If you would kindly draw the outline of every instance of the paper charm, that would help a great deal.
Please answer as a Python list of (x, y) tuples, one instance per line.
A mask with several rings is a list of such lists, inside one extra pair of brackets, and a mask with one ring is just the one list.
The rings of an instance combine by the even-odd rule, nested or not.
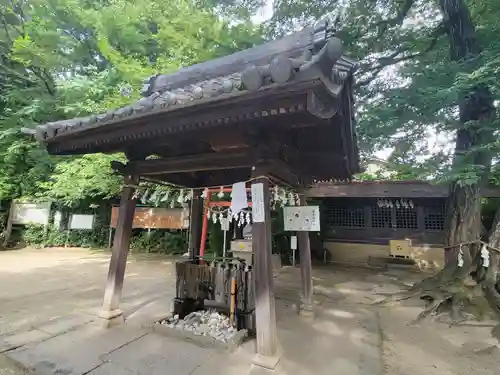
[(221, 185), (219, 192), (217, 193), (217, 197), (219, 198), (223, 198), (224, 196), (224, 190), (223, 192), (224, 187), (222, 186)]
[(184, 202), (187, 202), (191, 200), (193, 196), (193, 190), (188, 190), (186, 194), (185, 193)]
[(301, 203), (299, 202), (301, 201), (300, 198), (299, 194), (295, 193), (295, 201), (297, 206), (300, 206)]
[(272, 199), (275, 203), (279, 198), (279, 192), (278, 187), (276, 184), (273, 188), (273, 194)]
[(140, 190), (136, 189), (132, 197), (132, 199), (137, 199), (139, 195), (139, 191)]
[(207, 210), (206, 216), (209, 220), (211, 216), (210, 214), (210, 210)]
[(395, 205), (395, 206), (398, 210), (400, 208), (400, 204), (399, 201), (396, 200)]
[(482, 262), (483, 267), (488, 268), (490, 263), (490, 255), (488, 249), (486, 245), (483, 245), (482, 249), (481, 250), (481, 257), (483, 261)]
[(224, 217), (223, 212), (220, 212), (218, 218), (219, 221), (222, 225), (222, 221), (223, 223)]
[(170, 189), (166, 191), (164, 195), (161, 199), (161, 202), (163, 202), (167, 201), (170, 195)]
[(142, 204), (146, 204), (149, 196), (149, 189), (147, 189), (144, 194), (143, 194), (141, 198), (141, 202)]
[(458, 267), (461, 268), (462, 268), (464, 264), (463, 253), (462, 245), (461, 245), (459, 250), (458, 259)]
[(179, 203), (183, 203), (184, 201), (184, 190), (180, 190), (178, 198), (177, 197), (177, 202)]
[(249, 211), (248, 210), (245, 217), (246, 221), (247, 224), (251, 224), (251, 215)]
[(207, 189), (206, 187), (201, 195), (202, 198), (205, 199), (208, 197), (209, 193), (208, 187)]
[(217, 223), (217, 219), (218, 219), (217, 213), (214, 212), (212, 215), (212, 220), (214, 224)]
[(151, 195), (149, 199), (149, 202), (153, 203), (156, 207), (157, 206), (159, 193), (158, 190), (155, 190)]
[(172, 198), (170, 204), (170, 208), (174, 208), (175, 206), (175, 200), (176, 199)]
[(288, 203), (290, 206), (294, 206), (295, 204), (295, 197), (293, 193), (291, 191), (288, 195)]
[(414, 204), (410, 199), (409, 204), (410, 208), (412, 208), (413, 210), (414, 206)]

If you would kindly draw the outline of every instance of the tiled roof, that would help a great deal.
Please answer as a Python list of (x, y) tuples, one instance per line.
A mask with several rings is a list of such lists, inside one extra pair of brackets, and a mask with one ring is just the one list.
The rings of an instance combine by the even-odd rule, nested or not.
[[(242, 70), (225, 75), (198, 81), (182, 86), (171, 84), (168, 79), (174, 75), (161, 75), (153, 77), (147, 80), (143, 91), (146, 96), (127, 106), (102, 114), (53, 122), (38, 126), (34, 131), (26, 128), (25, 132), (34, 134), (38, 141), (48, 141), (57, 137), (129, 119), (137, 118), (154, 113), (163, 113), (198, 104), (222, 99), (233, 96), (246, 91), (255, 91), (265, 86), (285, 84), (313, 79), (323, 80), (328, 89), (334, 90), (342, 86), (342, 82), (356, 70), (356, 63), (345, 56), (341, 56), (342, 44), (340, 40), (334, 37), (325, 29), (320, 30), (325, 34), (320, 49), (314, 49), (318, 41), (317, 30), (309, 31), (311, 43), (308, 49), (302, 49), (300, 56), (295, 57), (289, 53), (268, 54), (267, 59), (268, 64), (257, 65), (240, 63)], [(326, 60), (329, 74), (325, 76), (323, 66)], [(179, 77), (183, 72), (182, 68), (176, 75), (177, 83), (182, 82)], [(332, 60), (329, 66), (328, 60)]]

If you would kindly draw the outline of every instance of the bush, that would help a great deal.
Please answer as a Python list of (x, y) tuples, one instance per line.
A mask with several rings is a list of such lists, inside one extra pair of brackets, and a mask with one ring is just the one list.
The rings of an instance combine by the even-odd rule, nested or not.
[[(72, 247), (95, 248), (102, 248), (107, 247), (109, 233), (107, 228), (97, 228), (91, 231), (87, 230), (73, 230), (68, 232), (63, 230), (59, 230), (52, 226), (46, 227), (39, 225), (29, 225), (24, 228), (18, 241), (30, 246), (37, 247), (60, 247), (67, 246)], [(187, 243), (184, 232), (170, 232), (163, 230), (153, 230), (149, 233), (143, 230), (133, 235), (131, 242), (131, 248), (136, 251), (151, 253), (184, 254), (187, 250)]]
[(46, 228), (41, 225), (27, 225), (22, 232), (20, 239), (24, 244), (35, 247), (59, 247), (66, 246), (73, 247), (96, 248), (101, 248), (106, 246), (107, 240), (107, 230), (103, 228), (97, 228), (93, 230), (73, 230), (68, 232), (63, 230), (60, 230), (52, 226)]
[(142, 252), (153, 253), (182, 254), (187, 251), (187, 242), (185, 233), (181, 232), (171, 232), (163, 230), (153, 230), (149, 232), (142, 231), (132, 237), (131, 244), (131, 249)]

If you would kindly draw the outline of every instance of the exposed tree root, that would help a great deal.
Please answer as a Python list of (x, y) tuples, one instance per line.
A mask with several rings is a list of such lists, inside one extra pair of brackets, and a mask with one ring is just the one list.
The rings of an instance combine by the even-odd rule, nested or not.
[[(472, 319), (482, 320), (486, 317), (500, 319), (500, 293), (497, 287), (499, 255), (495, 253), (490, 255), (490, 267), (486, 269), (482, 267), (478, 254), (473, 261), (470, 253), (466, 256), (464, 267), (453, 266), (449, 265), (438, 273), (416, 284), (407, 290), (394, 294), (375, 304), (385, 304), (403, 301), (413, 298), (418, 298), (428, 302), (425, 308), (413, 322), (415, 324), (419, 323), (427, 317), (448, 314), (453, 325)], [(500, 326), (496, 332), (500, 339)], [(468, 272), (464, 272), (463, 267), (467, 268)]]

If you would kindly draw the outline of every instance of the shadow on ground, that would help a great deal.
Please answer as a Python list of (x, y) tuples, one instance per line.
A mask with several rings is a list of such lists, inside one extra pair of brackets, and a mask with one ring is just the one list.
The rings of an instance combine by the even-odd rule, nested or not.
[[(254, 342), (249, 341), (232, 354), (157, 335), (142, 327), (168, 314), (175, 287), (173, 260), (155, 256), (132, 257), (128, 264), (122, 304), (127, 320), (125, 325), (105, 330), (96, 315), (100, 306), (109, 257), (106, 253), (91, 254), (83, 250), (23, 250), (10, 253), (0, 253), (0, 283), (13, 286), (0, 290), (0, 352), (38, 374), (96, 375), (103, 374), (137, 374), (216, 375), (266, 374), (270, 371), (253, 366)], [(388, 307), (374, 306), (374, 302), (382, 298), (377, 294), (395, 292), (422, 278), (422, 274), (398, 269), (386, 271), (358, 268), (319, 267), (314, 270), (315, 320), (297, 316), (300, 274), (298, 269), (288, 267), (282, 269), (275, 279), (275, 286), (278, 332), (282, 355), (275, 373), (299, 375), (318, 374), (366, 375), (370, 374), (407, 375), (495, 374), (500, 368), (500, 356), (484, 354), (481, 350), (491, 346), (488, 322), (484, 327), (470, 326), (451, 327), (431, 321), (416, 327), (409, 324), (418, 314), (422, 306), (419, 301)], [(18, 366), (11, 371), (20, 371)]]

